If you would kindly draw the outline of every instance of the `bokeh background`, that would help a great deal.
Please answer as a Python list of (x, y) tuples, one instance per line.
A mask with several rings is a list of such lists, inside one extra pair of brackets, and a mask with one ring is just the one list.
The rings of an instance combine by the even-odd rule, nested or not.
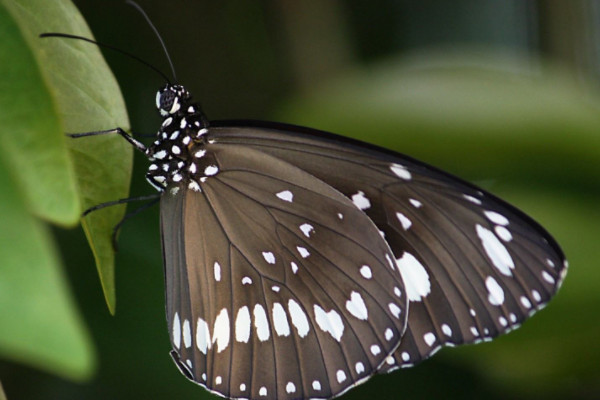
[[(376, 377), (341, 398), (412, 399), (446, 398), (527, 399), (600, 399), (600, 247), (600, 113), (600, 1), (586, 0), (559, 1), (473, 0), (442, 1), (374, 0), (168, 1), (139, 0), (165, 39), (179, 79), (197, 97), (210, 119), (265, 119), (310, 126), (358, 138), (409, 154), (474, 182), (525, 210), (556, 236), (570, 260), (571, 269), (556, 299), (518, 330), (489, 343), (444, 350), (418, 367)], [(99, 364), (91, 380), (76, 382), (16, 363), (0, 360), (0, 377), (8, 399), (105, 399), (216, 398), (182, 377), (170, 359), (165, 317), (157, 206), (130, 220), (121, 231), (116, 263), (117, 311), (114, 317), (107, 312), (92, 256), (81, 229), (53, 229), (70, 284), (94, 343)], [(76, 3), (98, 40), (135, 53), (168, 73), (168, 66), (159, 44), (142, 17), (120, 0), (80, 0)], [(154, 133), (160, 121), (154, 109), (155, 90), (164, 83), (155, 73), (125, 57), (106, 51), (105, 55), (123, 90), (133, 130)], [(143, 178), (147, 162), (136, 153), (131, 195), (149, 194), (153, 191)]]

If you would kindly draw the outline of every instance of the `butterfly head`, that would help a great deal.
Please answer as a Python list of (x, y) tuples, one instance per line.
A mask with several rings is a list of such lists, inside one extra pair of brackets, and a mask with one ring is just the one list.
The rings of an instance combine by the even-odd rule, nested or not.
[(162, 117), (165, 117), (176, 114), (181, 109), (190, 101), (191, 95), (183, 86), (174, 84), (168, 84), (157, 92), (156, 99), (156, 105)]

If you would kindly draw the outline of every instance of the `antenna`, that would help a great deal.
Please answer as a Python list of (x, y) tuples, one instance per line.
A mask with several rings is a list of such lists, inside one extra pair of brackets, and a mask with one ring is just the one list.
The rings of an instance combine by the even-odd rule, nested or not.
[(161, 76), (167, 83), (171, 84), (171, 82), (167, 76), (161, 71), (148, 62), (132, 54), (120, 49), (110, 45), (103, 43), (81, 36), (63, 33), (50, 32), (48, 33), (44, 33), (39, 35), (40, 38), (54, 37), (58, 37), (70, 39), (75, 39), (80, 40), (94, 44), (100, 47), (106, 48), (120, 53), (133, 59), (148, 67), (153, 70)]
[(126, 4), (127, 4), (135, 8), (139, 12), (140, 12), (154, 32), (160, 43), (162, 47), (166, 57), (169, 63), (174, 80), (177, 81), (177, 77), (173, 63), (166, 46), (160, 34), (155, 26), (149, 17), (139, 4), (132, 0), (126, 0)]

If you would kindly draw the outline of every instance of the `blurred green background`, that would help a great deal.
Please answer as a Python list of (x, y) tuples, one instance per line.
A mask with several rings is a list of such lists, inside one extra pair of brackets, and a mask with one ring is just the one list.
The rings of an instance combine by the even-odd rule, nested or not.
[[(304, 125), (357, 138), (400, 151), (473, 181), (528, 212), (555, 236), (570, 260), (570, 270), (561, 291), (548, 307), (514, 332), (485, 344), (444, 350), (418, 367), (376, 377), (341, 398), (414, 399), (444, 398), (531, 399), (600, 399), (600, 272), (598, 268), (600, 229), (600, 91), (600, 1), (459, 0), (455, 1), (359, 0), (185, 1), (139, 0), (165, 39), (180, 80), (195, 96), (210, 119), (265, 119)], [(52, 228), (73, 296), (95, 348), (96, 371), (89, 379), (69, 380), (65, 371), (45, 372), (14, 361), (0, 360), (0, 378), (8, 399), (60, 399), (215, 398), (180, 375), (168, 355), (169, 343), (165, 320), (158, 214), (157, 206), (130, 220), (121, 231), (116, 262), (117, 309), (114, 318), (107, 309), (92, 256), (81, 229)], [(75, 0), (97, 40), (128, 50), (168, 72), (168, 65), (158, 43), (142, 17), (120, 0)], [(160, 122), (154, 106), (155, 91), (164, 83), (155, 73), (127, 58), (108, 51), (103, 52), (121, 87), (134, 131), (154, 133)], [(131, 190), (132, 196), (153, 193), (143, 177), (148, 163), (136, 153)], [(89, 126), (89, 130), (113, 128), (109, 126)]]

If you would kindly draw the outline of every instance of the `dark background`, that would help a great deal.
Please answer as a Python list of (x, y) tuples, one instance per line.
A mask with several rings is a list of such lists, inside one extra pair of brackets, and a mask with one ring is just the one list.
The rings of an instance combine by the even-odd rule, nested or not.
[[(176, 68), (178, 80), (190, 90), (211, 119), (272, 119), (345, 133), (343, 126), (309, 111), (314, 97), (329, 92), (358, 70), (377, 71), (377, 65), (401, 58), (445, 54), (461, 49), (498, 51), (510, 58), (538, 57), (556, 66), (581, 85), (596, 88), (599, 71), (600, 6), (592, 1), (392, 1), (327, 0), (217, 1), (140, 1), (164, 38)], [(598, 345), (598, 280), (596, 237), (582, 236), (571, 218), (575, 209), (597, 210), (598, 182), (569, 177), (573, 172), (566, 167), (564, 176), (525, 193), (515, 174), (489, 176), (472, 163), (477, 157), (464, 152), (437, 158), (443, 148), (421, 147), (407, 143), (401, 133), (371, 137), (371, 130), (352, 135), (407, 152), (405, 145), (418, 150), (414, 155), (479, 183), (494, 180), (493, 192), (509, 197), (545, 224), (572, 257), (570, 276), (555, 301), (518, 331), (491, 343), (443, 351), (418, 367), (376, 377), (346, 394), (343, 399), (510, 398), (600, 398), (600, 363)], [(127, 222), (120, 235), (120, 251), (116, 257), (117, 316), (108, 315), (92, 258), (81, 230), (55, 230), (73, 290), (97, 348), (99, 363), (97, 374), (88, 382), (75, 383), (13, 363), (0, 362), (0, 375), (9, 399), (73, 399), (214, 398), (179, 374), (168, 355), (169, 343), (164, 314), (163, 282), (158, 221), (158, 206)], [(171, 74), (159, 44), (140, 15), (121, 1), (80, 0), (75, 2), (90, 25), (96, 39), (131, 52)], [(127, 104), (134, 131), (154, 133), (160, 122), (154, 106), (155, 91), (164, 83), (158, 75), (129, 59), (107, 51), (105, 55), (120, 84)], [(150, 194), (153, 189), (142, 179), (148, 163), (136, 153), (131, 195)], [(424, 137), (457, 142), (442, 128), (444, 123), (422, 128)], [(365, 111), (364, 124), (377, 133), (381, 120)], [(528, 162), (511, 159), (508, 171), (530, 170)], [(535, 211), (541, 199), (557, 206), (553, 210)], [(597, 212), (579, 217), (585, 222), (600, 220)], [(494, 127), (495, 135), (502, 137), (502, 128)]]

